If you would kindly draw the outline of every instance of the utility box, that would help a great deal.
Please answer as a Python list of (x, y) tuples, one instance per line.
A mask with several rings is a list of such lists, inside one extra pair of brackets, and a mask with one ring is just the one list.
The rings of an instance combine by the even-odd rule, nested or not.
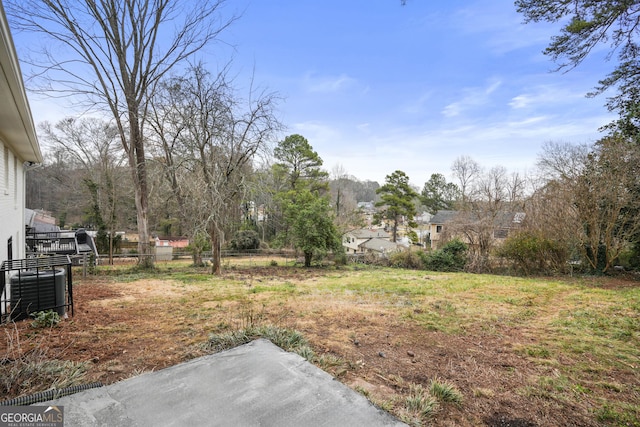
[(71, 271), (72, 263), (68, 254), (25, 259), (4, 261), (0, 267), (0, 285), (2, 289), (0, 301), (1, 317), (2, 322), (9, 320), (13, 321), (28, 318), (31, 314), (41, 311), (54, 310), (61, 316), (65, 316), (69, 310), (73, 316), (73, 299)]
[(171, 261), (173, 258), (173, 247), (169, 246), (155, 246), (154, 250), (155, 252), (155, 261)]
[(55, 310), (60, 316), (64, 316), (65, 312), (65, 292), (66, 278), (65, 269), (61, 268), (50, 269), (19, 271), (12, 275), (10, 281), (11, 320), (21, 320), (30, 316), (30, 314), (45, 310)]

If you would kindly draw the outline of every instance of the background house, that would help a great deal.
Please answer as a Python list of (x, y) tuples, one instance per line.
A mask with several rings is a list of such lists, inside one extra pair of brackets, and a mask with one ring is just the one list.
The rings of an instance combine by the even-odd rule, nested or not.
[(390, 242), (390, 235), (382, 229), (375, 230), (365, 229), (358, 229), (345, 233), (343, 236), (343, 246), (347, 254), (359, 254), (371, 252), (375, 252), (383, 254), (398, 250), (398, 246), (396, 243)]
[(503, 211), (494, 213), (481, 211), (460, 211), (445, 210), (437, 212), (431, 219), (429, 228), (430, 230), (431, 248), (438, 249), (442, 242), (442, 237), (446, 232), (449, 237), (459, 237), (463, 242), (469, 243), (465, 236), (470, 236), (482, 232), (489, 232), (492, 239), (499, 241), (506, 239), (511, 231), (519, 228), (525, 217), (525, 213), (519, 212), (511, 212)]
[(444, 231), (444, 227), (455, 218), (458, 213), (457, 211), (449, 210), (441, 210), (431, 217), (429, 223), (429, 235), (432, 249), (437, 249)]
[(25, 258), (25, 170), (42, 161), (42, 156), (25, 90), (17, 56), (3, 6), (0, 1), (0, 170), (0, 224), (0, 261)]
[(25, 208), (25, 224), (28, 230), (45, 233), (48, 232), (56, 232), (60, 231), (60, 227), (56, 224), (57, 222), (55, 217), (54, 217), (48, 212), (41, 210), (34, 210)]

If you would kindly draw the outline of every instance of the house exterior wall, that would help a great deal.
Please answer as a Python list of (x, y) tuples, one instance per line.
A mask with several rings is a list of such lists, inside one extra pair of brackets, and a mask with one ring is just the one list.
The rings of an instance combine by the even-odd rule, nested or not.
[(25, 258), (25, 220), (24, 216), (25, 194), (23, 161), (0, 138), (0, 224), (0, 262), (9, 259), (9, 254), (14, 259)]
[[(494, 243), (501, 243), (505, 241), (513, 230), (517, 230), (525, 217), (525, 213), (517, 213), (505, 212), (495, 219), (493, 219), (494, 224), (491, 233), (491, 238)], [(442, 238), (445, 227), (450, 222), (436, 222), (430, 224), (431, 249), (439, 249), (442, 244)], [(466, 244), (470, 244), (469, 238), (463, 233), (459, 233), (455, 236), (448, 236), (451, 237), (456, 237)]]
[(0, 262), (7, 260), (10, 255), (12, 259), (25, 258), (25, 181), (24, 166), (25, 162), (42, 163), (42, 156), (28, 102), (17, 55), (2, 3), (0, 0)]
[(443, 229), (443, 225), (441, 224), (430, 224), (429, 232), (431, 249), (437, 249), (440, 242), (441, 237)]
[(357, 253), (359, 249), (358, 246), (362, 243), (368, 239), (361, 240), (351, 233), (347, 233), (343, 238), (343, 246), (347, 253)]
[(343, 237), (342, 244), (346, 252), (352, 254), (361, 253), (365, 253), (365, 248), (362, 247), (363, 244), (375, 238), (376, 239), (388, 240), (389, 238), (388, 234), (381, 230), (368, 230), (364, 229), (362, 230), (356, 230), (346, 233)]

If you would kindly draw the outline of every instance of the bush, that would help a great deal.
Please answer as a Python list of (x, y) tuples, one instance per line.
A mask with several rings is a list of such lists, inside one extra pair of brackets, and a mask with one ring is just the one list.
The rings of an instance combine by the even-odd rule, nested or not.
[(392, 253), (389, 258), (389, 262), (390, 266), (398, 268), (415, 269), (420, 269), (424, 267), (423, 261), (418, 253), (408, 250)]
[(636, 244), (627, 249), (623, 250), (619, 256), (618, 264), (622, 266), (627, 270), (638, 270), (640, 267), (640, 243), (636, 243)]
[(422, 259), (425, 269), (433, 271), (443, 271), (448, 272), (463, 271), (466, 265), (467, 259), (466, 257), (468, 249), (467, 245), (459, 240), (455, 239), (446, 243), (441, 249), (435, 250), (429, 253), (422, 253)]
[(230, 242), (230, 247), (234, 250), (242, 251), (249, 250), (254, 250), (260, 248), (260, 239), (258, 233), (254, 230), (242, 230), (237, 232), (233, 239)]
[(343, 266), (347, 264), (347, 255), (344, 249), (340, 248), (340, 249), (334, 251), (333, 256), (333, 258), (335, 265), (339, 266)]
[(568, 250), (558, 242), (547, 238), (537, 233), (529, 231), (524, 231), (519, 233), (511, 235), (505, 241), (496, 251), (496, 255), (509, 260), (513, 262), (516, 268), (526, 275), (534, 273), (545, 273), (554, 272), (562, 268), (568, 259)]

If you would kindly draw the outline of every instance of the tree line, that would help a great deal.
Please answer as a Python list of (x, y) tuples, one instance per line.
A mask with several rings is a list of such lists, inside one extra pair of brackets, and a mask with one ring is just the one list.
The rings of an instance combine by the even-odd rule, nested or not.
[[(634, 268), (639, 264), (640, 213), (639, 146), (617, 135), (605, 137), (591, 146), (551, 142), (544, 144), (535, 169), (527, 177), (500, 166), (485, 168), (468, 156), (459, 156), (451, 166), (451, 179), (434, 172), (421, 188), (410, 184), (408, 175), (399, 170), (387, 175), (384, 184), (359, 180), (337, 166), (331, 173), (323, 169), (323, 160), (305, 137), (294, 133), (277, 142), (270, 152), (266, 149), (241, 165), (230, 164), (234, 158), (221, 153), (240, 153), (238, 146), (227, 147), (217, 143), (194, 145), (191, 133), (184, 139), (175, 133), (159, 133), (149, 146), (149, 181), (151, 185), (150, 222), (153, 235), (189, 237), (195, 264), (202, 264), (202, 253), (229, 245), (236, 249), (254, 249), (261, 246), (294, 247), (303, 252), (306, 265), (329, 252), (342, 253), (341, 236), (346, 230), (366, 226), (358, 202), (373, 201), (376, 207), (375, 224), (386, 227), (395, 243), (401, 233), (415, 244), (423, 243), (416, 233), (416, 214), (451, 210), (462, 213), (445, 226), (444, 240), (461, 239), (468, 245), (467, 269), (471, 271), (493, 271), (498, 258), (525, 273), (562, 271), (571, 262), (583, 262), (589, 271), (606, 272), (619, 263)], [(123, 157), (107, 121), (84, 119), (65, 119), (56, 124), (43, 123), (40, 127), (46, 143), (46, 164), (29, 172), (27, 205), (54, 211), (61, 225), (82, 226), (96, 229), (105, 236), (112, 236), (116, 230), (135, 229), (133, 196)], [(502, 245), (497, 245), (496, 231), (505, 214), (524, 214)], [(193, 133), (211, 131), (207, 124)], [(212, 270), (219, 272), (219, 263)]]
[[(290, 135), (271, 147), (284, 128), (277, 118), (278, 95), (255, 87), (252, 81), (243, 97), (225, 67), (213, 71), (195, 59), (198, 52), (211, 46), (239, 16), (224, 13), (225, 0), (203, 0), (187, 12), (172, 0), (108, 0), (80, 2), (61, 0), (9, 0), (6, 7), (13, 26), (46, 36), (45, 53), (25, 63), (33, 67), (31, 89), (72, 98), (87, 111), (84, 118), (69, 118), (55, 124), (43, 124), (42, 133), (52, 152), (52, 160), (29, 176), (29, 197), (44, 199), (57, 193), (59, 198), (46, 201), (65, 223), (78, 205), (87, 222), (110, 236), (118, 227), (137, 227), (141, 264), (151, 266), (149, 231), (156, 229), (188, 235), (193, 243), (196, 263), (198, 251), (210, 246), (214, 255), (213, 272), (220, 272), (220, 248), (240, 230), (253, 227), (268, 242), (301, 248), (307, 265), (314, 253), (338, 249), (339, 230), (359, 224), (352, 204), (357, 200), (344, 173), (337, 171), (330, 183), (321, 159), (302, 135)], [(423, 205), (431, 214), (450, 207), (465, 212), (465, 220), (450, 228), (470, 242), (472, 269), (482, 271), (490, 268), (494, 250), (491, 229), (501, 212), (521, 210), (527, 214), (519, 240), (503, 248), (502, 256), (530, 270), (533, 255), (557, 265), (575, 257), (596, 271), (606, 272), (622, 258), (637, 259), (639, 234), (638, 122), (637, 11), (630, 2), (610, 2), (517, 0), (516, 6), (528, 22), (561, 21), (563, 26), (546, 51), (563, 69), (578, 66), (602, 41), (610, 41), (620, 63), (595, 89), (594, 94), (617, 88), (617, 94), (609, 98), (606, 106), (620, 117), (606, 128), (607, 135), (590, 147), (549, 142), (540, 154), (538, 179), (509, 174), (502, 166), (484, 170), (470, 158), (460, 156), (452, 167), (454, 184), (435, 173), (419, 193), (402, 170), (391, 173), (376, 191), (377, 221), (386, 221), (396, 239), (400, 222), (411, 228), (416, 209)], [(27, 201), (34, 208), (36, 200)]]

